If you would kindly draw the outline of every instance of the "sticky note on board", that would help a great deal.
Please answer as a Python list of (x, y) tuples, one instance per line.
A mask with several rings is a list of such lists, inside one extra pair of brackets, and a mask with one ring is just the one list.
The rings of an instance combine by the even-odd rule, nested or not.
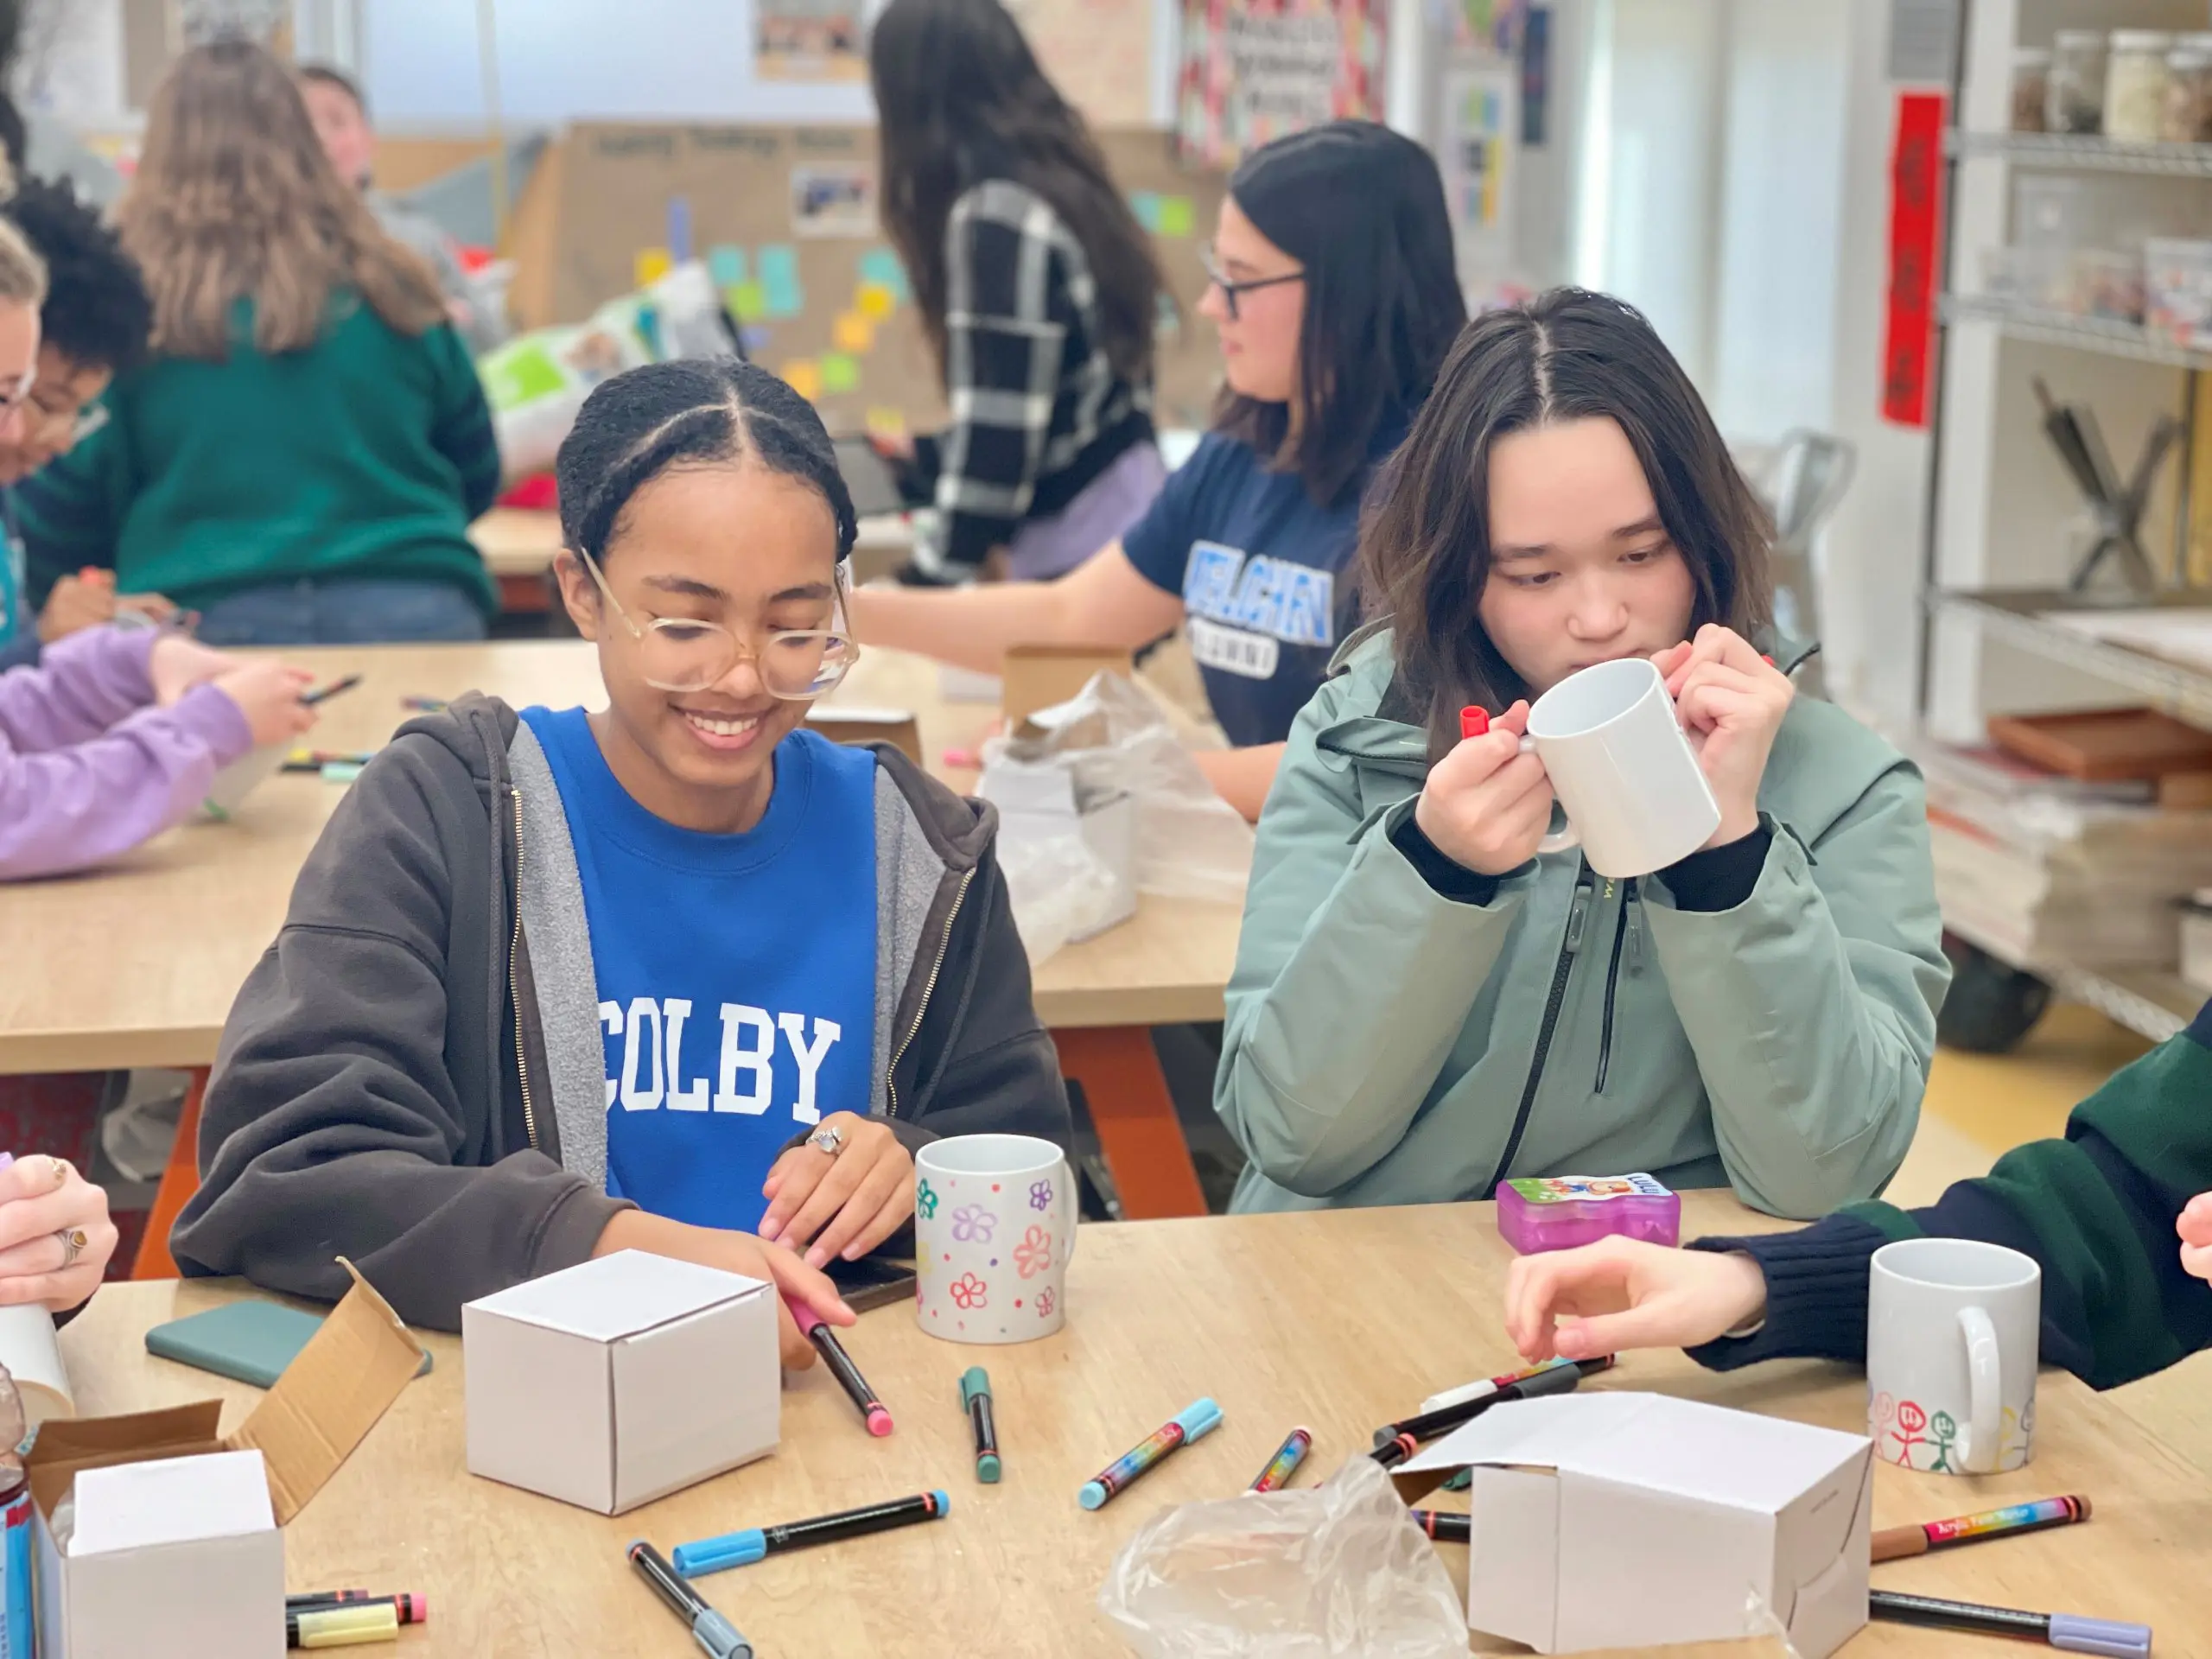
[(798, 394), (811, 403), (820, 396), (823, 389), (821, 368), (813, 359), (797, 359), (785, 363), (780, 371), (781, 378)]
[(864, 251), (858, 263), (858, 275), (862, 283), (887, 289), (895, 303), (908, 303), (911, 298), (905, 267), (894, 251), (887, 247), (880, 247)]
[(896, 297), (892, 289), (878, 283), (863, 282), (855, 293), (855, 308), (861, 316), (874, 321), (887, 320), (895, 311)]
[(730, 285), (723, 289), (724, 302), (734, 318), (742, 324), (756, 321), (766, 314), (767, 301), (763, 285), (756, 281), (747, 281)]
[(710, 279), (717, 289), (727, 289), (745, 283), (748, 277), (747, 257), (744, 247), (728, 244), (718, 244), (707, 250), (707, 264)]
[(1188, 238), (1195, 229), (1195, 208), (1192, 199), (1186, 196), (1166, 196), (1159, 200), (1157, 231), (1164, 237)]
[(819, 359), (820, 385), (823, 392), (832, 394), (846, 393), (855, 390), (859, 383), (859, 365), (855, 358), (844, 353), (826, 353)]
[(648, 247), (639, 251), (633, 257), (633, 273), (634, 285), (641, 289), (649, 286), (668, 274), (673, 265), (673, 257), (667, 247)]
[(747, 325), (741, 328), (740, 334), (741, 341), (748, 357), (756, 359), (767, 349), (772, 339), (771, 331), (764, 326)]
[(865, 411), (864, 429), (870, 435), (889, 438), (902, 438), (908, 433), (908, 424), (904, 412), (897, 408), (885, 407), (873, 407)]
[(760, 249), (758, 255), (759, 277), (766, 305), (762, 315), (772, 318), (797, 316), (804, 309), (804, 290), (799, 277), (797, 251), (790, 245), (772, 245)]
[(835, 346), (840, 353), (863, 353), (871, 349), (874, 340), (874, 326), (868, 317), (857, 312), (849, 312), (838, 315), (833, 325), (832, 337)]
[(1162, 233), (1163, 200), (1157, 192), (1140, 191), (1130, 194), (1129, 200), (1132, 210), (1141, 227), (1149, 233)]

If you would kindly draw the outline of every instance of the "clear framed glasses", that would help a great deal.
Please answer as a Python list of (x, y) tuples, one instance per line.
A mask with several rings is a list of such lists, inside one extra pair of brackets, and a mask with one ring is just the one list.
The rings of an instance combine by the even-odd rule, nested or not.
[(578, 549), (575, 554), (639, 646), (644, 680), (657, 690), (682, 693), (703, 690), (722, 680), (745, 657), (751, 656), (763, 684), (772, 696), (788, 701), (808, 701), (826, 694), (842, 681), (861, 654), (845, 624), (846, 569), (838, 568), (831, 629), (772, 631), (757, 651), (749, 651), (731, 631), (717, 623), (682, 618), (658, 618), (641, 628), (616, 598), (595, 560)]
[(1306, 274), (1303, 270), (1272, 276), (1235, 281), (1222, 271), (1212, 250), (1202, 250), (1201, 257), (1209, 282), (1223, 294), (1229, 318), (1232, 322), (1239, 318), (1239, 296), (1243, 293), (1304, 281)]

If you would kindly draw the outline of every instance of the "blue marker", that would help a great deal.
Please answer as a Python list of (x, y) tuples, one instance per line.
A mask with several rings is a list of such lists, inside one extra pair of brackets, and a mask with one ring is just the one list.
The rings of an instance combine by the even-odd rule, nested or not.
[(1079, 1491), (1078, 1502), (1087, 1511), (1100, 1509), (1114, 1497), (1178, 1448), (1207, 1434), (1223, 1421), (1222, 1410), (1211, 1398), (1201, 1398), (1090, 1481)]
[(677, 1615), (686, 1621), (700, 1647), (714, 1659), (753, 1659), (753, 1648), (724, 1616), (712, 1607), (689, 1586), (648, 1541), (638, 1539), (628, 1547), (627, 1554), (634, 1567)]
[(689, 1578), (757, 1562), (767, 1554), (849, 1538), (943, 1517), (950, 1511), (949, 1495), (939, 1491), (810, 1520), (763, 1529), (750, 1529), (677, 1547), (672, 1554), (676, 1571)]

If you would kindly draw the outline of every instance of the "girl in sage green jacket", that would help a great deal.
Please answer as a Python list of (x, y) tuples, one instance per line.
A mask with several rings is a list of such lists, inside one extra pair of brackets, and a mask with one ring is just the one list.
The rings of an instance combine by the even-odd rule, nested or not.
[[(1750, 643), (1769, 623), (1765, 523), (1695, 391), (1641, 315), (1612, 300), (1566, 289), (1471, 324), (1377, 493), (1362, 547), (1370, 599), (1390, 623), (1352, 641), (1297, 724), (1262, 818), (1229, 1006), (1216, 1106), (1251, 1160), (1235, 1205), (1243, 1211), (1485, 1198), (1504, 1177), (1649, 1172), (1672, 1187), (1727, 1185), (1758, 1209), (1805, 1218), (1880, 1191), (1912, 1141), (1947, 979), (1921, 780), (1904, 758), (1832, 705), (1796, 697), (1785, 671)], [(1637, 654), (1656, 661), (1722, 811), (1705, 849), (1643, 880), (1596, 877), (1576, 852), (1537, 855), (1554, 806), (1540, 760), (1516, 753), (1529, 698), (1589, 664)], [(1461, 741), (1458, 711), (1473, 703), (1496, 716), (1488, 735)]]

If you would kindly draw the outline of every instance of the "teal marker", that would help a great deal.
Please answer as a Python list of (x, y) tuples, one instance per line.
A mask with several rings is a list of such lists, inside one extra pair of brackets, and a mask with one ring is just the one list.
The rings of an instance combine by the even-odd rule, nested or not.
[(1100, 1509), (1115, 1496), (1177, 1449), (1208, 1433), (1224, 1420), (1221, 1409), (1211, 1398), (1201, 1398), (1090, 1481), (1079, 1491), (1078, 1502), (1087, 1511)]
[(997, 1484), (1002, 1471), (995, 1436), (992, 1395), (986, 1370), (976, 1365), (964, 1373), (961, 1380), (962, 1403), (969, 1419), (974, 1440), (976, 1477), (982, 1484)]

